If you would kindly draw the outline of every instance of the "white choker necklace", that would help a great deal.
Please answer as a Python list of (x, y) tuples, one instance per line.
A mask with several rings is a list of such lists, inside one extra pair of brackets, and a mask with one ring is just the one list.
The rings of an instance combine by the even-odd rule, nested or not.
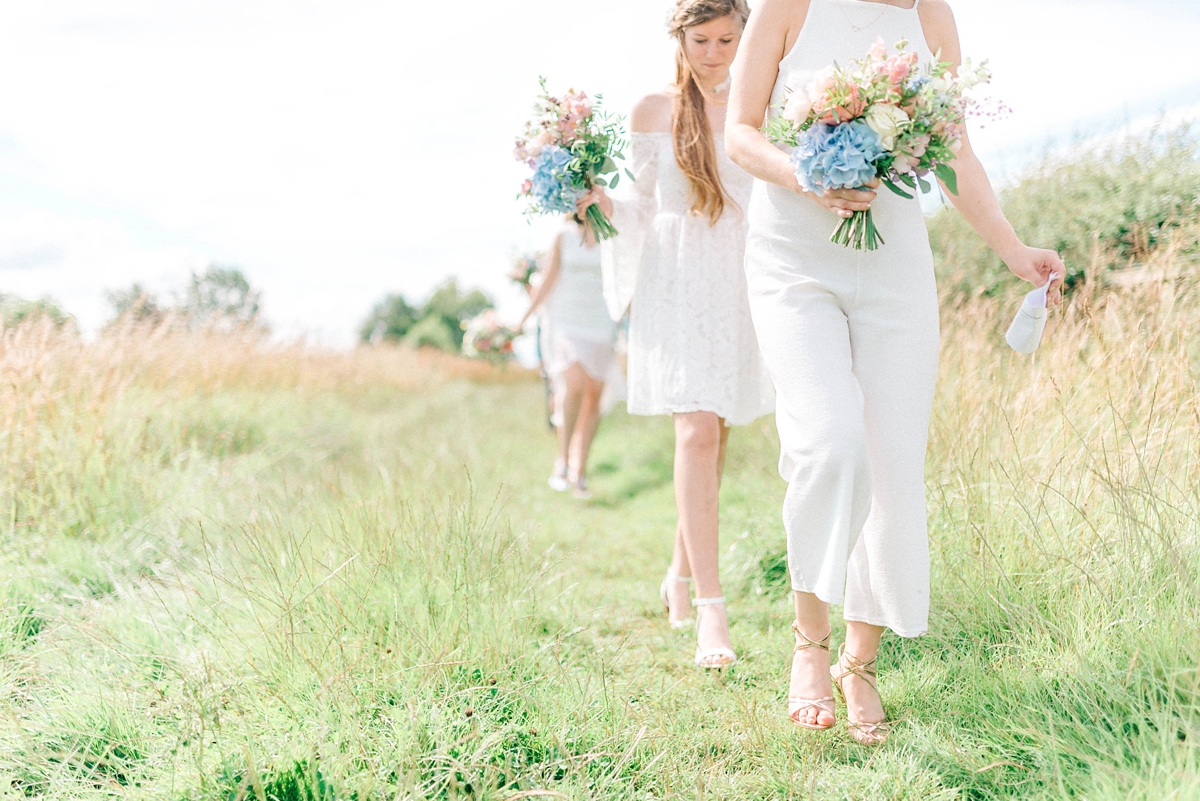
[(712, 88), (713, 94), (718, 94), (730, 88), (732, 77), (730, 74), (723, 82)]

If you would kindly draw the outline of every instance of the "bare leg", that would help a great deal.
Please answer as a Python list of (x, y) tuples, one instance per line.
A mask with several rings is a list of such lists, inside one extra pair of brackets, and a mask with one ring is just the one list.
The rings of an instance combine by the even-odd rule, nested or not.
[[(690, 600), (690, 583), (683, 581), (665, 581), (667, 595), (668, 615), (670, 623), (688, 619), (692, 616), (692, 612)], [(682, 520), (677, 522), (670, 571), (680, 577), (686, 578), (691, 577), (691, 568), (687, 555), (687, 551), (683, 536)]]
[[(868, 680), (851, 673), (840, 682), (845, 694), (849, 719), (854, 722), (869, 724), (883, 721), (885, 717), (880, 695)], [(876, 658), (883, 633), (885, 628), (860, 622), (848, 621), (845, 653), (861, 663), (868, 663)], [(855, 734), (856, 738), (871, 745), (878, 740), (869, 736), (865, 738)], [(844, 672), (844, 667), (839, 666), (838, 674)]]
[[(718, 467), (721, 451), (723, 421), (709, 411), (675, 414), (676, 442), (674, 472), (674, 482), (680, 528), (689, 566), (696, 585), (695, 595), (699, 598), (714, 598), (722, 595), (718, 569), (719, 541)], [(701, 649), (730, 648), (730, 642), (726, 612), (724, 606), (710, 606), (697, 620), (697, 637)]]
[(560, 376), (563, 386), (560, 401), (562, 405), (562, 421), (558, 429), (559, 461), (563, 464), (569, 464), (570, 446), (579, 418), (587, 376), (580, 365), (573, 364)]
[[(810, 647), (795, 651), (792, 663), (789, 692), (789, 698), (820, 699), (832, 696), (832, 681), (829, 671), (831, 654), (823, 649)], [(818, 643), (830, 633), (829, 606), (812, 593), (794, 592), (796, 620), (800, 630), (808, 639)], [(813, 726), (831, 726), (834, 722), (834, 715), (829, 711), (818, 706), (810, 706), (798, 712), (797, 721)]]
[(604, 387), (604, 382), (598, 381), (585, 374), (585, 382), (577, 425), (571, 446), (569, 478), (573, 482), (587, 478), (587, 464), (591, 446), (600, 421), (600, 401)]

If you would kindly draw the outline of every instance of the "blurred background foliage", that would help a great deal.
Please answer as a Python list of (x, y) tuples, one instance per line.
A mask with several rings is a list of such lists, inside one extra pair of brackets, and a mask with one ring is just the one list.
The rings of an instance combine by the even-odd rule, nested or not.
[(461, 290), (455, 279), (450, 279), (437, 288), (423, 304), (413, 305), (402, 294), (389, 294), (374, 307), (360, 328), (360, 338), (363, 343), (399, 342), (414, 348), (430, 347), (449, 352), (458, 352), (462, 346), (464, 322), (486, 310), (493, 308), (493, 300), (481, 290)]
[[(1157, 251), (1170, 247), (1184, 264), (1197, 253), (1197, 222), (1200, 217), (1200, 168), (1195, 131), (1191, 124), (1152, 131), (1148, 135), (1127, 137), (1099, 147), (1083, 147), (1047, 157), (1017, 184), (1000, 190), (999, 197), (1007, 217), (1027, 243), (1058, 250), (1066, 264), (1068, 289), (1084, 281), (1100, 285), (1120, 279), (1119, 272), (1145, 263)], [(948, 205), (927, 220), (943, 298), (953, 303), (977, 295), (992, 295), (1019, 282), (954, 209)]]

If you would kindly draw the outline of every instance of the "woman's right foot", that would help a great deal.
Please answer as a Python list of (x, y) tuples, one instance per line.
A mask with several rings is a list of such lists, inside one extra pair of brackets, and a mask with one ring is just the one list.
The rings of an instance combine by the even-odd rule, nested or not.
[(848, 726), (852, 737), (863, 745), (874, 746), (882, 744), (890, 734), (892, 724), (887, 719), (877, 687), (875, 658), (864, 662), (848, 652), (843, 644), (839, 652), (838, 661), (829, 668), (832, 681), (842, 695), (847, 707)]
[(732, 666), (737, 662), (737, 655), (731, 648), (727, 615), (723, 597), (693, 599), (692, 603), (697, 609), (697, 650), (694, 663), (699, 667), (709, 669), (717, 669)]
[(793, 621), (792, 628), (797, 638), (793, 654), (788, 697), (788, 711), (790, 719), (800, 727), (815, 730), (827, 730), (836, 723), (832, 681), (829, 662), (829, 644), (831, 632), (819, 640), (811, 639), (800, 628), (798, 622)]
[(566, 462), (558, 460), (555, 464), (547, 483), (551, 489), (557, 492), (564, 492), (571, 489), (572, 486), (567, 477), (568, 469)]

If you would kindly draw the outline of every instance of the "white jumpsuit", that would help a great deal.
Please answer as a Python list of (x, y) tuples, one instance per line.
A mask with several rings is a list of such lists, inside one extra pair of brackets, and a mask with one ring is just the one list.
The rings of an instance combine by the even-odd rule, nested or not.
[[(873, 207), (876, 224), (886, 243), (875, 252), (861, 252), (828, 242), (840, 219), (808, 197), (756, 180), (750, 204), (746, 265), (751, 312), (762, 350), (777, 391), (777, 425), (781, 442), (780, 473), (788, 483), (783, 510), (792, 587), (834, 604), (843, 603), (845, 619), (887, 627), (905, 638), (926, 633), (929, 607), (929, 566), (924, 479), (924, 462), (939, 350), (938, 311), (931, 251), (920, 205), (881, 188)], [(916, 10), (854, 0), (811, 0), (809, 14), (794, 46), (780, 63), (771, 103), (782, 104), (788, 88), (803, 89), (818, 69), (865, 56), (878, 36), (890, 47), (904, 38), (926, 64), (931, 58)]]

